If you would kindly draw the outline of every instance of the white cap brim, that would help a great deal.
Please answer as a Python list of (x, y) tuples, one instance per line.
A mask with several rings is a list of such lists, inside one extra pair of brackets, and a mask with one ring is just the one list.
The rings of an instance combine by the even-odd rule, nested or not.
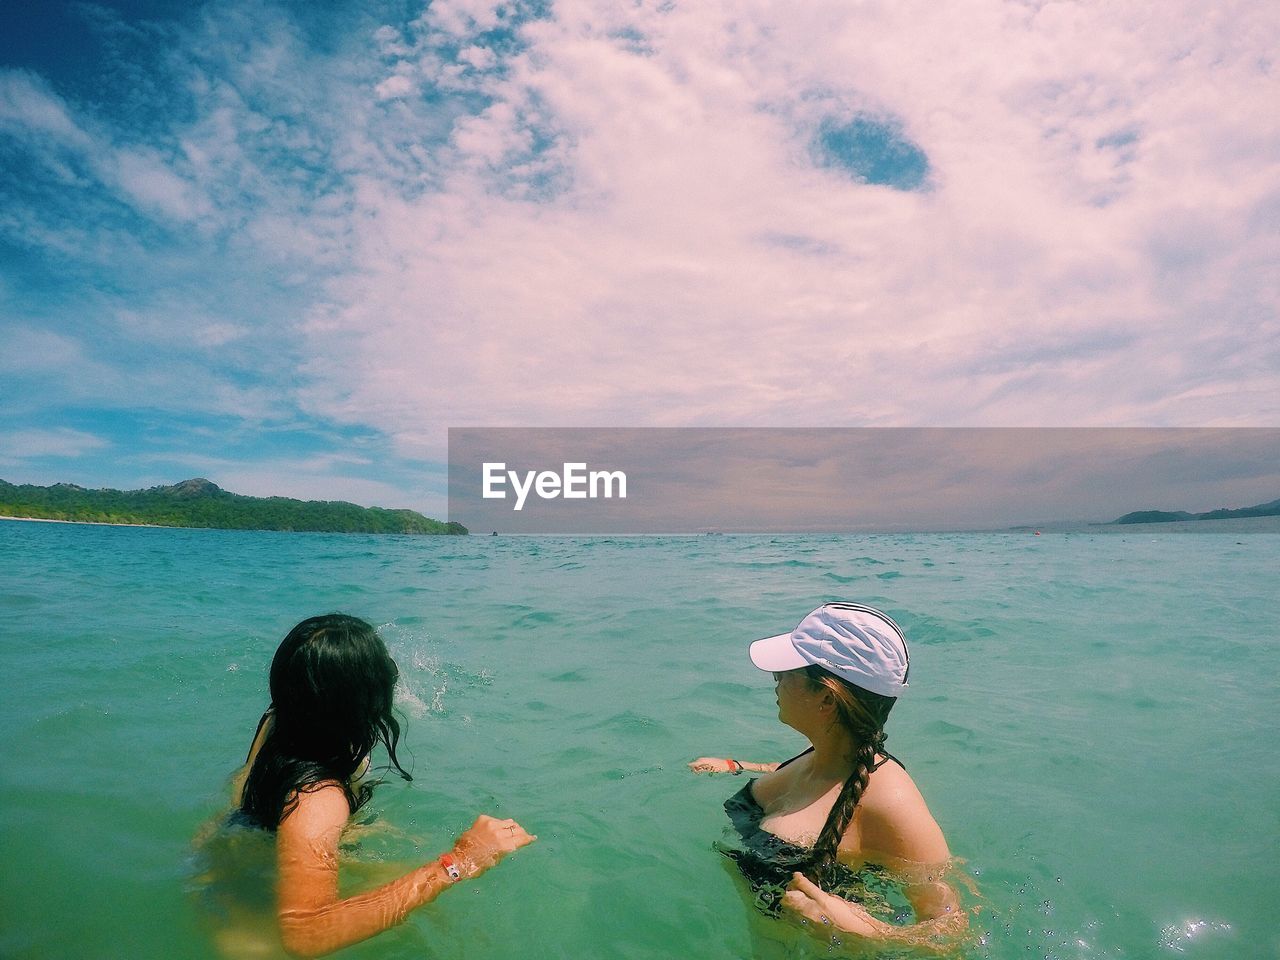
[(810, 665), (810, 661), (806, 660), (796, 649), (790, 632), (752, 642), (749, 649), (751, 660), (758, 669), (767, 672), (784, 672), (803, 668)]

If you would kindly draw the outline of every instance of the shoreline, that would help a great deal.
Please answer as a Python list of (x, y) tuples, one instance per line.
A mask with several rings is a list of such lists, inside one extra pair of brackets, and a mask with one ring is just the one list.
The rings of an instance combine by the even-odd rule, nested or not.
[[(859, 537), (997, 535), (1030, 537), (1040, 530), (1045, 537), (1076, 536), (1140, 536), (1144, 534), (1194, 534), (1249, 535), (1280, 533), (1280, 516), (1126, 524), (1117, 524), (1090, 522), (1046, 523), (1037, 527), (1029, 526), (932, 530), (786, 531), (753, 531), (715, 532), (717, 537)], [(216, 527), (196, 527), (180, 525), (76, 520), (0, 515), (1, 521), (180, 530), (212, 530), (228, 532), (385, 536), (447, 536), (440, 534), (401, 533), (362, 531), (276, 530), (264, 528)], [(606, 532), (588, 533), (519, 533), (502, 535), (507, 539), (548, 537), (553, 538), (702, 538), (709, 535), (706, 531), (699, 532), (629, 533)]]
[(400, 536), (423, 537), (454, 536), (449, 534), (379, 532), (375, 531), (335, 531), (278, 529), (247, 527), (188, 526), (183, 525), (74, 520), (0, 515), (0, 521), (8, 521), (138, 528), (172, 530), (211, 531), (242, 533), (313, 534), (341, 536)]
[(137, 523), (115, 523), (103, 521), (88, 521), (66, 520), (50, 518), (23, 517), (0, 515), (0, 520), (11, 521), (70, 524), (135, 527), (156, 528), (189, 529), (206, 529), (206, 528), (172, 527), (168, 525)]

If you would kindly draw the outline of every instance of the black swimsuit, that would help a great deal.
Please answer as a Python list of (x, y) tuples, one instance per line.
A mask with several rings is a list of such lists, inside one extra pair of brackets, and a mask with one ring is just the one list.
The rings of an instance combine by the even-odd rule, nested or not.
[[(795, 872), (806, 872), (812, 864), (813, 849), (783, 839), (762, 828), (764, 810), (755, 799), (752, 789), (755, 782), (754, 778), (725, 802), (724, 807), (738, 836), (736, 840), (716, 845), (720, 852), (735, 862), (755, 894), (755, 906), (767, 915), (778, 915), (782, 897)], [(878, 866), (868, 865), (856, 872), (837, 862), (832, 881), (824, 886), (827, 892), (858, 903), (866, 898), (868, 876), (880, 873)], [(779, 765), (779, 769), (813, 751), (811, 747), (801, 754)], [(886, 754), (886, 758), (872, 768), (877, 768), (889, 759), (898, 760)]]

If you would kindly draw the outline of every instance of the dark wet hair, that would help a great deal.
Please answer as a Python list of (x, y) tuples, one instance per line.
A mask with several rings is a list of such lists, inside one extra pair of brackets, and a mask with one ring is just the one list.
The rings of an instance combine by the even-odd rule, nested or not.
[(353, 790), (350, 780), (379, 741), (386, 747), (391, 765), (405, 781), (413, 778), (401, 766), (396, 753), (401, 729), (392, 712), (393, 692), (399, 670), (372, 626), (357, 618), (337, 613), (306, 619), (293, 628), (278, 647), (269, 672), (273, 719), (246, 781), (240, 811), (257, 824), (272, 831), (294, 810), (300, 794), (334, 782), (343, 789), (352, 814), (368, 800), (376, 783), (366, 783)]
[(854, 742), (853, 770), (843, 786), (816, 841), (810, 868), (820, 886), (829, 881), (835, 868), (838, 847), (869, 781), (877, 753), (882, 752), (886, 738), (884, 726), (896, 699), (869, 691), (852, 684), (818, 666), (810, 665), (803, 670), (812, 686), (823, 688), (832, 694), (837, 708), (837, 720), (850, 734)]

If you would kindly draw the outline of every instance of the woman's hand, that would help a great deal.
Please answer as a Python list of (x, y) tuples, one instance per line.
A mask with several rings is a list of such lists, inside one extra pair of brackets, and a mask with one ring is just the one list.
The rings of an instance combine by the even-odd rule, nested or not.
[[(344, 899), (339, 897), (338, 858), (340, 833), (350, 814), (345, 791), (334, 782), (299, 794), (294, 809), (282, 820), (277, 832), (277, 910), (282, 941), (287, 951), (297, 956), (317, 957), (368, 938), (404, 920), (410, 911), (431, 901), (452, 884), (443, 877), (439, 862), (429, 863), (382, 886)], [(455, 843), (454, 858), (463, 876), (474, 877), (495, 865), (508, 853), (535, 840), (513, 821), (481, 816)]]
[(734, 765), (727, 759), (708, 757), (701, 757), (688, 764), (690, 770), (696, 773), (734, 773)]
[(821, 934), (823, 927), (831, 927), (847, 933), (874, 939), (882, 939), (890, 930), (890, 926), (877, 919), (861, 906), (825, 892), (801, 873), (796, 873), (781, 901), (783, 908), (814, 923), (817, 931)]
[(468, 878), (477, 876), (494, 866), (506, 856), (515, 850), (532, 843), (537, 837), (527, 833), (514, 819), (499, 819), (481, 814), (471, 827), (458, 838), (453, 849), (455, 858)]

